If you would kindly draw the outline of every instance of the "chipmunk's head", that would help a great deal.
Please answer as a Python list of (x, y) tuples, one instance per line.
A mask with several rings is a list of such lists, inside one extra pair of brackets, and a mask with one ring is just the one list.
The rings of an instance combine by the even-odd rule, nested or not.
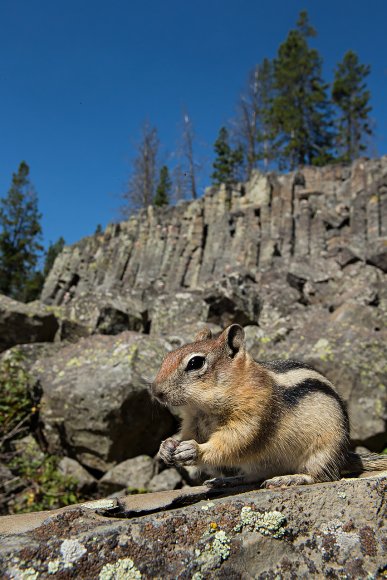
[(181, 406), (192, 405), (200, 407), (220, 404), (227, 395), (227, 389), (234, 381), (235, 373), (242, 365), (246, 355), (245, 348), (244, 332), (241, 326), (234, 324), (225, 329), (219, 336), (214, 338), (210, 330), (206, 329), (197, 335), (194, 342), (183, 346), (174, 351), (167, 354), (152, 385), (152, 394), (161, 402), (173, 406)]

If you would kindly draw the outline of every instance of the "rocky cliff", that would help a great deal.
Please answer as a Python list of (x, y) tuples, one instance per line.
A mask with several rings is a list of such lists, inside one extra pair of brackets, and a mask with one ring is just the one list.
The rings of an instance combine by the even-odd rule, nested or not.
[(386, 249), (387, 229), (387, 157), (371, 161), (359, 160), (350, 167), (332, 166), (317, 168), (306, 167), (296, 173), (281, 175), (256, 173), (250, 182), (238, 186), (233, 190), (209, 188), (202, 199), (165, 209), (149, 208), (125, 222), (109, 226), (104, 235), (87, 238), (71, 247), (67, 247), (57, 260), (43, 290), (42, 301), (48, 304), (61, 304), (87, 292), (123, 292), (136, 290), (148, 292), (168, 293), (183, 289), (200, 290), (238, 270), (258, 282), (261, 273), (277, 265), (287, 269), (294, 263), (307, 264), (314, 269), (316, 281), (320, 281), (352, 262), (359, 261), (371, 264), (385, 271), (387, 267)]

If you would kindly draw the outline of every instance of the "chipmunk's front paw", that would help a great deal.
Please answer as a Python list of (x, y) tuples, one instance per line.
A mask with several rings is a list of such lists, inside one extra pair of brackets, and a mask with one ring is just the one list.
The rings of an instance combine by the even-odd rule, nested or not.
[(176, 465), (195, 465), (197, 462), (199, 454), (199, 448), (198, 443), (194, 440), (180, 442), (173, 455), (173, 459)]
[(174, 453), (176, 449), (179, 445), (179, 441), (172, 438), (168, 438), (162, 442), (159, 449), (158, 456), (168, 465), (174, 465), (175, 463), (174, 457)]

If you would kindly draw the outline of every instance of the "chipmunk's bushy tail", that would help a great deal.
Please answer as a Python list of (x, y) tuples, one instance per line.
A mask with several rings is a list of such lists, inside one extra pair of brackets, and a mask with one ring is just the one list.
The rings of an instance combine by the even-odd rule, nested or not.
[(363, 452), (359, 453), (353, 452), (349, 452), (347, 456), (347, 462), (343, 470), (344, 473), (358, 473), (374, 471), (387, 471), (387, 455), (385, 455), (369, 452)]

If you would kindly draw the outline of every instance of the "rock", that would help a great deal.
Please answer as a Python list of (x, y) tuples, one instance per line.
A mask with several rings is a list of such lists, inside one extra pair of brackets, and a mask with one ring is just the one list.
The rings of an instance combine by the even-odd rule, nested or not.
[(101, 494), (111, 494), (124, 488), (132, 490), (143, 490), (148, 489), (148, 486), (153, 476), (155, 468), (152, 458), (146, 455), (141, 455), (120, 463), (108, 471), (100, 480), (98, 486)]
[(208, 318), (209, 306), (199, 293), (179, 292), (173, 295), (169, 294), (168, 295), (162, 294), (154, 299), (152, 307), (150, 311), (151, 323), (151, 336), (173, 335), (180, 332), (181, 327), (188, 327), (195, 324), (199, 321), (206, 322)]
[(367, 255), (367, 262), (379, 268), (384, 272), (387, 272), (387, 237), (375, 241), (369, 249)]
[(69, 457), (63, 457), (58, 464), (58, 469), (64, 476), (69, 477), (76, 481), (78, 485), (78, 489), (82, 492), (87, 492), (96, 487), (96, 480), (80, 463), (73, 459)]
[(204, 300), (209, 306), (207, 321), (208, 322), (224, 327), (234, 323), (244, 326), (258, 324), (258, 321), (262, 307), (262, 301), (259, 287), (251, 277), (240, 272), (234, 272), (224, 277), (210, 288), (206, 288), (204, 294)]
[[(108, 226), (103, 234), (94, 235), (64, 249), (58, 257), (43, 289), (42, 300), (45, 305), (22, 305), (24, 319), (37, 308), (40, 316), (52, 314), (59, 325), (54, 340), (74, 342), (70, 345), (51, 343), (22, 345), (29, 373), (33, 372), (31, 388), (36, 399), (42, 395), (38, 424), (51, 452), (70, 456), (100, 475), (119, 463), (143, 453), (154, 455), (162, 438), (173, 433), (177, 424), (163, 407), (152, 406), (145, 384), (154, 377), (165, 351), (193, 340), (199, 328), (208, 325), (216, 332), (233, 321), (245, 326), (249, 349), (258, 358), (296, 358), (305, 360), (326, 374), (335, 384), (347, 402), (352, 421), (352, 442), (376, 451), (387, 447), (386, 422), (386, 335), (387, 293), (385, 255), (387, 228), (387, 156), (380, 159), (358, 160), (350, 166), (302, 167), (296, 172), (281, 175), (254, 173), (249, 183), (235, 185), (232, 191), (224, 186), (209, 188), (202, 198), (167, 208), (147, 208), (125, 222)], [(27, 331), (18, 339), (8, 321), (0, 336), (24, 342)], [(41, 340), (36, 335), (26, 341)]]
[(60, 455), (67, 454), (89, 468), (105, 472), (115, 464), (143, 453), (151, 455), (156, 454), (161, 440), (174, 431), (174, 420), (168, 410), (152, 401), (147, 386), (157, 371), (168, 345), (162, 340), (130, 332), (126, 332), (116, 336), (96, 335), (82, 339), (78, 343), (64, 346), (52, 357), (46, 357), (36, 362), (31, 372), (34, 378), (32, 388), (41, 391), (40, 420), (44, 437), (50, 453)]
[(336, 482), (302, 486), (278, 490), (215, 489), (201, 487), (94, 501), (57, 510), (0, 518), (0, 576), (5, 577), (48, 577), (69, 574), (78, 578), (124, 577), (129, 578), (265, 578), (323, 578), (328, 577), (365, 578), (382, 576), (385, 565), (385, 545), (386, 523), (384, 500), (387, 483), (386, 473), (363, 479), (346, 479)]
[(49, 342), (53, 341), (59, 327), (58, 321), (53, 313), (46, 307), (36, 302), (27, 304), (21, 303), (3, 295), (0, 295), (0, 352), (18, 344), (42, 342)]
[(154, 299), (152, 308), (150, 310), (152, 335), (170, 335), (174, 333), (179, 334), (182, 328), (188, 328), (200, 322), (206, 323), (220, 327), (224, 327), (233, 323), (244, 325), (251, 324), (257, 324), (262, 305), (257, 283), (241, 273), (233, 273), (214, 284), (207, 286), (202, 292), (178, 292), (174, 295), (168, 294), (163, 294)]
[(59, 328), (55, 338), (59, 341), (73, 342), (77, 342), (81, 338), (88, 337), (91, 333), (91, 329), (87, 327), (87, 326), (76, 321), (64, 318), (59, 318)]
[(87, 292), (83, 292), (66, 302), (63, 308), (66, 317), (72, 321), (78, 321), (84, 327), (88, 328), (88, 334), (94, 333), (109, 334), (115, 335), (127, 330), (149, 333), (149, 328), (148, 313), (147, 308), (138, 293), (130, 291), (119, 293), (110, 290), (104, 291), (97, 288)]
[(149, 491), (154, 492), (169, 490), (173, 490), (182, 486), (183, 480), (181, 474), (174, 468), (168, 468), (153, 477), (149, 483), (147, 487)]

